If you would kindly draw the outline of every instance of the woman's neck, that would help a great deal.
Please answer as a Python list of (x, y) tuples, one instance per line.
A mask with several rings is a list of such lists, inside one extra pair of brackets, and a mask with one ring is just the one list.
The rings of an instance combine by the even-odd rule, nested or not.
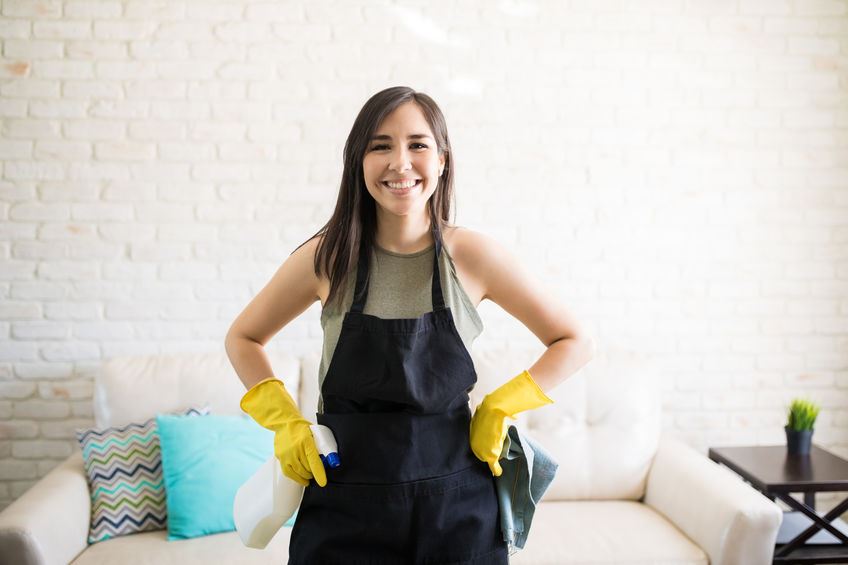
[(395, 216), (383, 219), (378, 218), (378, 223), (376, 237), (376, 244), (386, 250), (398, 253), (412, 253), (423, 250), (434, 244), (431, 228), (431, 222), (428, 214), (418, 218), (414, 218)]

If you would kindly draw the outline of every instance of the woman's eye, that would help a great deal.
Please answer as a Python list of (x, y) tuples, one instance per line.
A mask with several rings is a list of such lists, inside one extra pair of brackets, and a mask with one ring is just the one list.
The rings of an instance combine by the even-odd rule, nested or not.
[[(380, 150), (384, 148), (388, 148), (388, 145), (382, 144), (381, 145), (377, 145), (372, 147), (371, 149), (374, 150)], [(411, 145), (414, 146), (419, 146), (423, 148), (427, 148), (428, 147), (424, 144), (420, 143), (415, 143)]]

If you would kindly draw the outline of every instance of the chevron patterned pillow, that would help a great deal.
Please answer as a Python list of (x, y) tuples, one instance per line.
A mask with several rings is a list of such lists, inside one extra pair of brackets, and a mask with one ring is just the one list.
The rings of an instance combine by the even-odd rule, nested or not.
[[(121, 427), (77, 429), (76, 436), (81, 447), (90, 491), (92, 506), (88, 543), (91, 544), (118, 536), (146, 531), (166, 529), (167, 523), (166, 495), (162, 467), (159, 435), (155, 417), (141, 423), (131, 423)], [(197, 408), (193, 407), (176, 414), (195, 415), (208, 415), (209, 406)]]

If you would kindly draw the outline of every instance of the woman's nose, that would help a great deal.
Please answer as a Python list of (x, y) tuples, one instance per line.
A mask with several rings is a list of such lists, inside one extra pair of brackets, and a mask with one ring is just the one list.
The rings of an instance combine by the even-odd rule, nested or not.
[(401, 149), (397, 152), (393, 152), (390, 163), (391, 170), (397, 171), (401, 172), (410, 168), (411, 168), (411, 163), (407, 152), (405, 149)]

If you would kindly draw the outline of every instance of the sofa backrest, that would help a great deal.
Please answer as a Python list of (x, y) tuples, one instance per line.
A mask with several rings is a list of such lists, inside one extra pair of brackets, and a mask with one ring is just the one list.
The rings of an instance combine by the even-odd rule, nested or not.
[[(548, 393), (555, 403), (517, 414), (517, 424), (547, 450), (559, 464), (557, 475), (545, 495), (545, 500), (622, 499), (638, 500), (643, 496), (648, 473), (661, 434), (661, 389), (658, 371), (646, 356), (625, 349), (599, 347), (595, 359)], [(104, 363), (95, 383), (94, 414), (98, 426), (109, 426), (144, 420), (162, 411), (174, 411), (190, 406), (209, 405), (212, 414), (240, 414), (239, 402), (245, 390), (224, 352), (112, 358)], [(472, 350), (472, 355), (478, 378), (470, 396), (472, 412), (485, 395), (533, 364), (545, 350), (541, 347), (529, 349)], [(320, 357), (317, 353), (301, 356), (268, 350), (267, 354), (275, 375), (282, 380), (298, 402), (305, 418), (315, 423), (318, 395), (318, 372)]]
[[(193, 406), (209, 405), (212, 414), (241, 414), (239, 403), (246, 390), (236, 374), (225, 352), (217, 353), (189, 353), (114, 357), (104, 362), (95, 378), (93, 413), (97, 427), (116, 426), (145, 420), (160, 412), (170, 412)], [(277, 377), (282, 379), (289, 391), (297, 391), (300, 385), (300, 359), (292, 354), (268, 351), (267, 355)]]
[[(605, 347), (599, 344), (595, 359), (547, 393), (555, 403), (519, 413), (516, 419), (519, 426), (549, 452), (559, 464), (556, 476), (544, 496), (544, 500), (638, 500), (643, 497), (650, 467), (659, 443), (662, 422), (660, 374), (648, 356), (616, 346)], [(490, 391), (532, 365), (545, 350), (541, 348), (512, 351), (493, 350), (472, 353), (479, 381), (471, 395), (473, 408)]]

